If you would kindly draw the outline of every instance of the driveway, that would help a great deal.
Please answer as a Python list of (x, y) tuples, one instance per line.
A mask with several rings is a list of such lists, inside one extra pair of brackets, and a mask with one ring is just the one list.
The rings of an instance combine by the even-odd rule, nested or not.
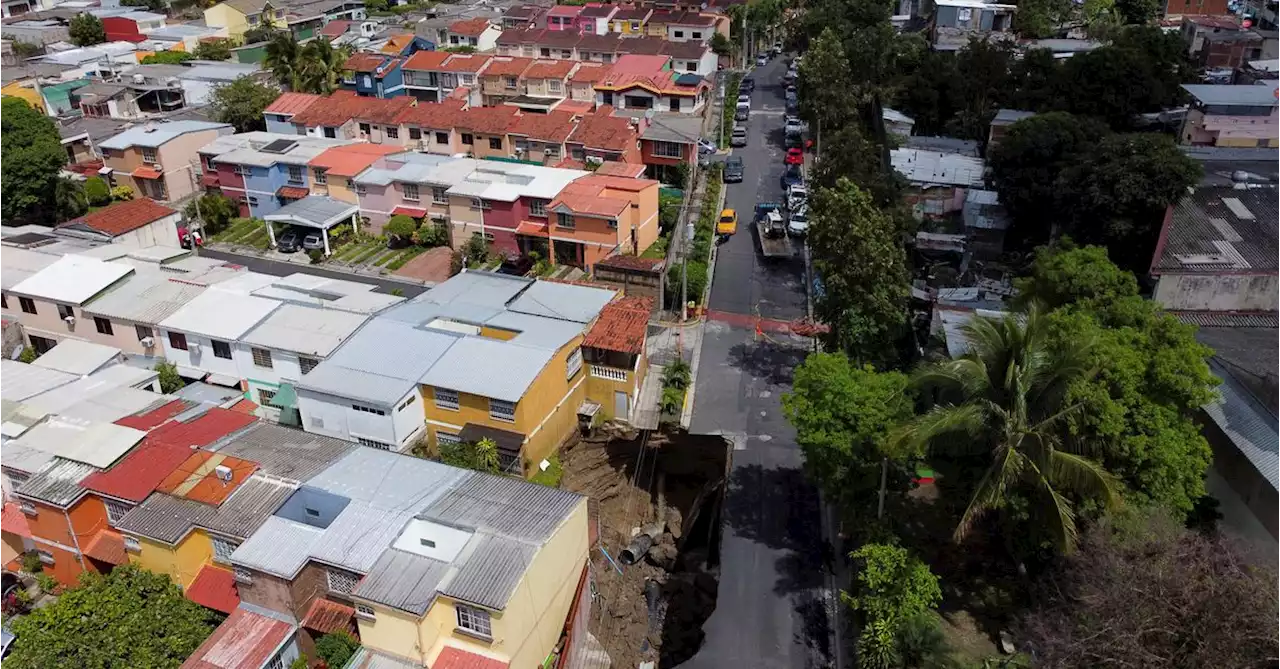
[[(753, 225), (747, 226), (719, 248), (709, 303), (711, 314), (702, 337), (690, 432), (724, 434), (735, 442), (724, 509), (720, 580), (715, 611), (704, 625), (705, 641), (698, 653), (681, 667), (692, 669), (785, 669), (829, 666), (830, 635), (821, 546), (819, 494), (802, 473), (803, 460), (793, 431), (781, 413), (780, 396), (790, 389), (792, 371), (810, 349), (809, 340), (771, 332), (757, 335), (752, 316), (789, 321), (806, 315), (803, 256), (768, 262), (760, 255)], [(727, 204), (750, 218), (757, 202), (781, 200), (784, 101), (783, 88), (784, 58), (778, 58), (752, 73), (756, 81), (748, 147), (733, 149), (746, 163), (743, 183), (727, 185)]]

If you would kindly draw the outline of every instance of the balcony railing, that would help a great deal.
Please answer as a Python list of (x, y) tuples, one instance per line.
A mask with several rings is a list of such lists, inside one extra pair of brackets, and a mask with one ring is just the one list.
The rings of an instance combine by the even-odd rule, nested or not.
[(620, 382), (627, 382), (627, 372), (626, 370), (592, 364), (590, 367), (590, 372), (593, 377), (602, 378)]

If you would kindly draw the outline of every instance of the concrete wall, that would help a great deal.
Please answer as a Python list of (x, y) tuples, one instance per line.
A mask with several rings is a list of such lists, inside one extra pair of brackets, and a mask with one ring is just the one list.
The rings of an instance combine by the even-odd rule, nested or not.
[(1194, 275), (1188, 274), (1164, 274), (1159, 276), (1153, 299), (1171, 310), (1252, 311), (1275, 311), (1280, 294), (1277, 289), (1277, 274), (1259, 274)]
[[(186, 335), (187, 350), (177, 349), (173, 347), (169, 337), (171, 330), (157, 328), (157, 336), (163, 346), (165, 358), (176, 365), (195, 368), (210, 373), (242, 379), (238, 366), (234, 358), (235, 340), (225, 341), (233, 351), (231, 359), (214, 356), (213, 338), (195, 333), (172, 330), (172, 332), (181, 332)], [(193, 344), (199, 344), (199, 352), (193, 351)]]
[[(394, 449), (398, 450), (409, 444), (421, 430), (423, 425), (421, 410), (417, 408), (422, 399), (416, 388), (402, 397), (392, 406), (382, 406), (299, 388), (298, 392), (298, 407), (304, 429), (308, 432), (329, 436), (348, 441), (358, 441), (360, 437), (389, 445)], [(352, 409), (352, 404), (358, 404), (381, 409), (387, 413), (382, 416)]]
[(185, 588), (195, 579), (201, 568), (212, 561), (213, 555), (212, 543), (205, 531), (196, 529), (176, 545), (172, 546), (144, 537), (138, 537), (140, 551), (128, 553), (130, 562), (148, 570), (166, 574), (177, 584)]

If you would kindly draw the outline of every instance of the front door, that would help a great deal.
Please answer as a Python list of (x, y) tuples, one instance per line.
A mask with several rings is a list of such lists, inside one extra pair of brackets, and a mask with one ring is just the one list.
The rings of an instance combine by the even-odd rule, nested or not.
[(615, 411), (614, 415), (616, 419), (625, 420), (629, 420), (629, 397), (626, 392), (619, 391), (615, 391)]

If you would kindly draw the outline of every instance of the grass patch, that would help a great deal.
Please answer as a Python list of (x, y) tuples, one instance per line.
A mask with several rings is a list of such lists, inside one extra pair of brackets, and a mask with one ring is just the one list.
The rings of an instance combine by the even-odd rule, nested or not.
[(669, 246), (669, 237), (665, 234), (658, 237), (653, 244), (642, 253), (640, 257), (648, 259), (662, 259), (666, 257)]
[(428, 250), (423, 247), (419, 247), (415, 246), (405, 250), (393, 260), (385, 265), (387, 269), (393, 271), (398, 270), (414, 258)]
[(372, 257), (382, 250), (382, 246), (380, 245), (373, 245), (367, 248), (350, 258), (349, 263), (358, 264)]
[(371, 241), (353, 241), (343, 246), (333, 255), (333, 259), (339, 261), (347, 261), (361, 253), (372, 245), (377, 245), (377, 242)]
[[(531, 478), (531, 482), (554, 488), (558, 488), (563, 474), (563, 471), (558, 452), (551, 455), (547, 460), (549, 465), (545, 471), (538, 470), (535, 475)], [(535, 463), (535, 471), (537, 468), (539, 463)]]

